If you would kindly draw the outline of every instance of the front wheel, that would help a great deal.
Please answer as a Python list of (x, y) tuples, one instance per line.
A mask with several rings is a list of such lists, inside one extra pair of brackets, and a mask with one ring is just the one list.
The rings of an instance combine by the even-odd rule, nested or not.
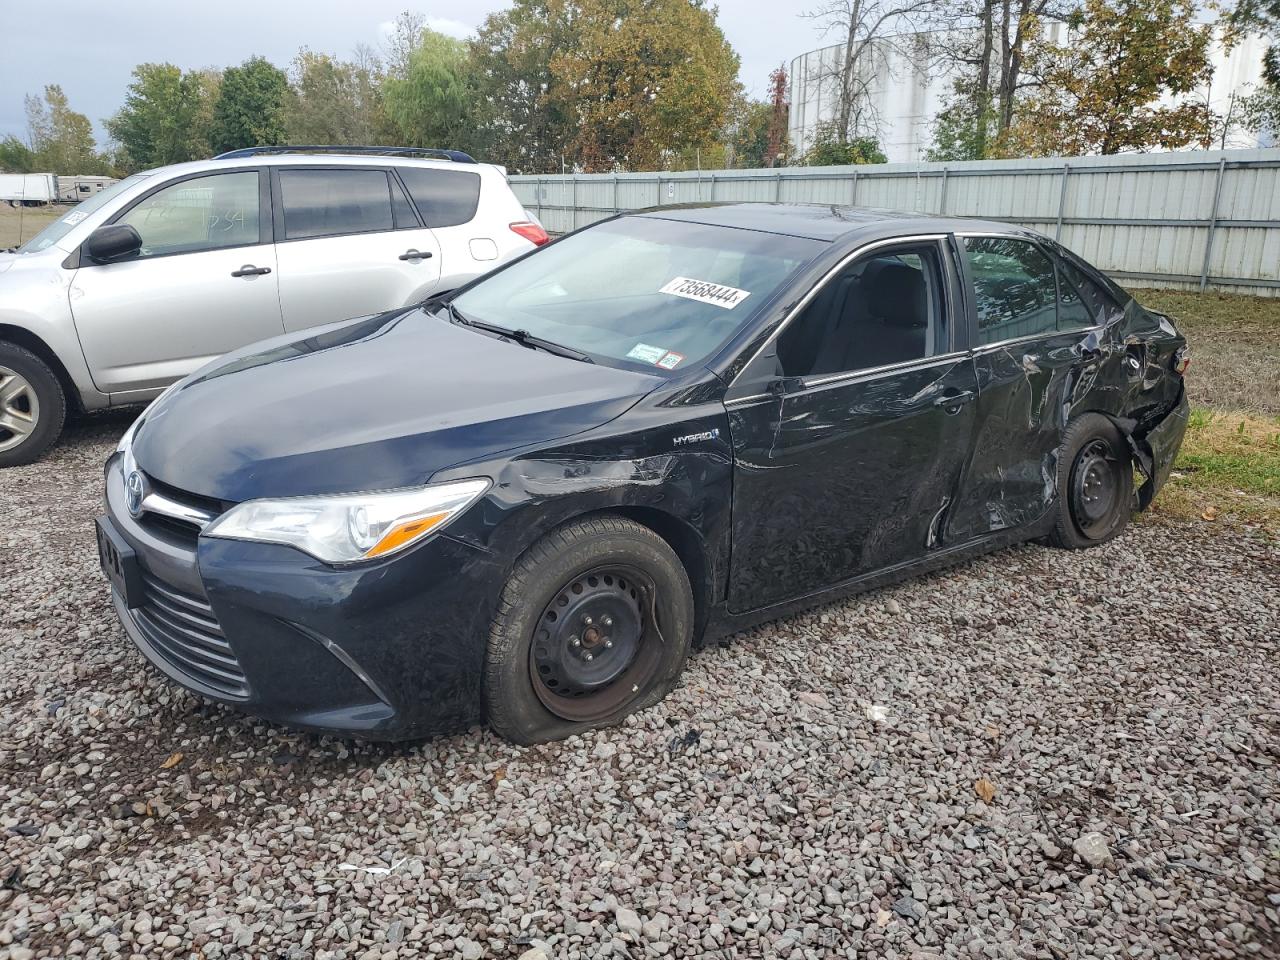
[(1057, 522), (1050, 538), (1055, 545), (1070, 549), (1079, 549), (1099, 545), (1117, 537), (1127, 526), (1133, 507), (1133, 468), (1130, 453), (1123, 437), (1114, 423), (1102, 414), (1087, 413), (1072, 421), (1064, 433), (1058, 466)]
[(29, 464), (39, 458), (58, 438), (65, 422), (66, 398), (58, 377), (41, 358), (24, 348), (11, 343), (0, 342), (0, 468)]
[(489, 637), (484, 689), (489, 723), (496, 733), (522, 745), (560, 739), (598, 727), (614, 725), (629, 714), (658, 702), (673, 688), (683, 668), (691, 644), (694, 605), (687, 573), (671, 547), (651, 529), (622, 518), (605, 516), (576, 522), (550, 533), (522, 555), (505, 586)]

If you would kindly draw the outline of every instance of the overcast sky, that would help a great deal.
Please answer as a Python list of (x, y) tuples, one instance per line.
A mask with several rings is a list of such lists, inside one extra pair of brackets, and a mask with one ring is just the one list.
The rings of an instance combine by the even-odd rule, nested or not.
[[(47, 83), (61, 84), (73, 108), (92, 119), (101, 144), (105, 137), (101, 122), (121, 106), (133, 66), (145, 62), (171, 62), (183, 68), (226, 67), (259, 53), (284, 69), (300, 46), (346, 56), (358, 42), (379, 46), (389, 24), (406, 6), (406, 0), (363, 0), (359, 3), (306, 0), (220, 0), (216, 3), (189, 3), (182, 0), (91, 0), (59, 0), (54, 14), (38, 5), (21, 4), (29, 13), (24, 30), (49, 29), (49, 37), (6, 38), (0, 57), (0, 137), (13, 133), (26, 140), (23, 94), (40, 92)], [(741, 80), (753, 95), (764, 97), (768, 73), (779, 64), (824, 42), (811, 22), (798, 15), (818, 0), (719, 0), (719, 23), (742, 59)], [(435, 29), (461, 37), (473, 32), (487, 14), (509, 5), (499, 0), (437, 0), (408, 6), (424, 14)], [(4, 0), (11, 14), (20, 6), (19, 0)]]

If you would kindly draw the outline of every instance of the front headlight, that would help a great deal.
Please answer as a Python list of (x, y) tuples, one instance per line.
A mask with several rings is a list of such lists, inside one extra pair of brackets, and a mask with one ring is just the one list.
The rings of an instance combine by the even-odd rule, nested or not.
[(371, 493), (248, 501), (235, 506), (205, 529), (203, 536), (276, 543), (295, 547), (326, 563), (341, 564), (383, 557), (397, 552), (440, 530), (475, 501), (490, 486), (487, 479), (475, 479), (418, 488)]

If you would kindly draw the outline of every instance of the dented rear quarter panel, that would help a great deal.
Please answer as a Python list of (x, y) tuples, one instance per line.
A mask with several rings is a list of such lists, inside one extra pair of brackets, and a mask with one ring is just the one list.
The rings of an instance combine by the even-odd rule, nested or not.
[[(1053, 507), (1057, 494), (1058, 455), (1064, 428), (1071, 420), (1089, 411), (1107, 415), (1141, 449), (1141, 438), (1176, 408), (1183, 383), (1172, 367), (1174, 354), (1185, 341), (1167, 318), (1148, 312), (1131, 297), (1123, 308), (1112, 313), (1101, 326), (974, 350), (979, 387), (978, 418), (975, 440), (948, 529), (950, 542), (959, 542), (1001, 530), (1030, 525)], [(1181, 431), (1165, 430), (1160, 436), (1165, 478), (1181, 440)], [(1138, 503), (1145, 508), (1154, 492), (1152, 488)]]

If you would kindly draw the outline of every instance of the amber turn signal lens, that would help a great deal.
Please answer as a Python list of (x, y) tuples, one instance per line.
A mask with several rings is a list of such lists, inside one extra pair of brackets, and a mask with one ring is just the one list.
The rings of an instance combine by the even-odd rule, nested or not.
[(448, 513), (445, 512), (404, 521), (391, 528), (365, 555), (366, 558), (372, 558), (394, 551), (405, 544), (423, 535), (448, 517)]

